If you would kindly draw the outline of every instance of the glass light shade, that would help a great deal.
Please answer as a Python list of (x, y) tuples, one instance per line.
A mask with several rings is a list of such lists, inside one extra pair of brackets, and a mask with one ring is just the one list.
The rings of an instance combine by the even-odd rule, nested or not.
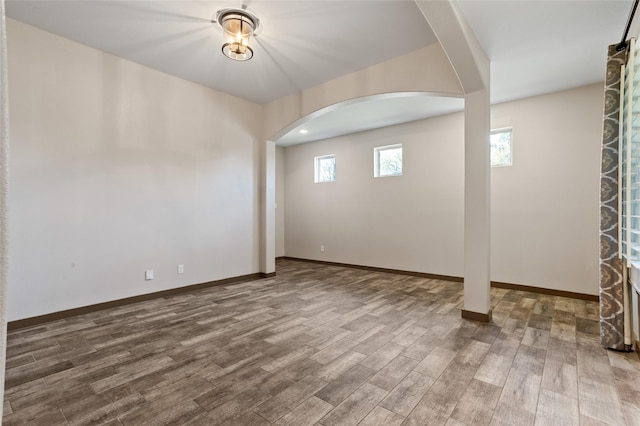
[(223, 30), (223, 42), (222, 51), (224, 55), (234, 60), (243, 61), (250, 60), (253, 56), (253, 50), (249, 45), (255, 29), (255, 24), (251, 17), (238, 12), (231, 12), (218, 17)]

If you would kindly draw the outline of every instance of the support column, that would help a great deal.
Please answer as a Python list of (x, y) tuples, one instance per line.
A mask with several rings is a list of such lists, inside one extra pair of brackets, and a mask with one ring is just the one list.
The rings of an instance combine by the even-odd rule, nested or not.
[(275, 178), (275, 165), (276, 157), (275, 142), (267, 141), (263, 144), (262, 163), (261, 190), (262, 194), (261, 199), (261, 221), (260, 225), (261, 231), (260, 240), (260, 272), (266, 277), (275, 276)]
[(490, 111), (489, 94), (487, 89), (482, 89), (465, 95), (465, 226), (464, 249), (464, 307), (462, 311), (463, 318), (487, 322), (491, 321), (490, 284), (490, 144), (489, 140), (490, 130)]
[(463, 318), (487, 322), (491, 320), (490, 289), (490, 147), (489, 143), (490, 127), (490, 61), (454, 0), (442, 1), (414, 0), (432, 29), (448, 57), (459, 79), (461, 87), (465, 95), (465, 226), (464, 249), (464, 306), (462, 312)]
[[(8, 269), (9, 255), (8, 242), (8, 172), (9, 160), (8, 156), (9, 144), (9, 121), (7, 51), (5, 8), (4, 0), (0, 0), (0, 386), (0, 400), (4, 399), (4, 388), (7, 334), (7, 317)], [(4, 407), (0, 406), (0, 424)]]

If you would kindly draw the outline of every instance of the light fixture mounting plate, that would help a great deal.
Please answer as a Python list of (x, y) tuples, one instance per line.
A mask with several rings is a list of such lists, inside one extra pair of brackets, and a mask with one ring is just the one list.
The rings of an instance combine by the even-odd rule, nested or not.
[(261, 28), (261, 23), (259, 19), (252, 13), (244, 9), (232, 8), (226, 8), (217, 11), (214, 18), (212, 19), (212, 23), (216, 24), (222, 28), (222, 22), (225, 17), (229, 15), (239, 15), (250, 21), (253, 25), (253, 33), (254, 37), (258, 35), (258, 33)]

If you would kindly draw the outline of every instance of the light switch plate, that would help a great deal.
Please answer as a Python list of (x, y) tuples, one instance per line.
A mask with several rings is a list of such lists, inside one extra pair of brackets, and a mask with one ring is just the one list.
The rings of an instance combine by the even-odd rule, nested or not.
[(152, 280), (154, 277), (154, 271), (151, 269), (145, 271), (145, 280)]

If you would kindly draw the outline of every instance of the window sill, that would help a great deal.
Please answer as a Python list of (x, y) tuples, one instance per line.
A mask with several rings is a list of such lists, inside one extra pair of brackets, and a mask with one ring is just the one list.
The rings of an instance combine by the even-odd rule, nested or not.
[[(640, 283), (636, 282), (635, 283), (632, 279), (628, 279), (629, 282), (635, 291), (639, 294), (640, 294)], [(636, 269), (636, 270), (640, 271), (640, 261), (630, 261), (632, 268)]]

